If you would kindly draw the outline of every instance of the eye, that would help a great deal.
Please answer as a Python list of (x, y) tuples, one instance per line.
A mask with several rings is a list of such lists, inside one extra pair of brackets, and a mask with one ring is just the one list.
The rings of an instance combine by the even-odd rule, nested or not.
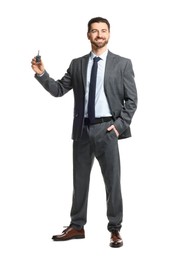
[(98, 31), (96, 29), (92, 29), (91, 32), (92, 33), (96, 33)]

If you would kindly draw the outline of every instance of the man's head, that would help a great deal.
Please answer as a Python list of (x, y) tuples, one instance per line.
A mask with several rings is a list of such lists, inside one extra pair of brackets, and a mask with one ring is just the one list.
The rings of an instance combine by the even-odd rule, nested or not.
[(99, 49), (105, 47), (108, 43), (108, 41), (110, 37), (110, 24), (107, 19), (100, 17), (94, 17), (96, 18), (92, 18), (88, 23), (88, 29), (87, 36), (91, 43), (93, 48), (95, 49)]

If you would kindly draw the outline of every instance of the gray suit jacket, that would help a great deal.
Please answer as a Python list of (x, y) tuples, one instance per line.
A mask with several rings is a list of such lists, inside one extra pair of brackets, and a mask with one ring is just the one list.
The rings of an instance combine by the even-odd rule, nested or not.
[[(104, 89), (114, 121), (114, 124), (120, 134), (118, 139), (126, 138), (131, 136), (130, 126), (132, 118), (136, 110), (137, 106), (137, 92), (135, 83), (134, 78), (134, 74), (132, 66), (131, 60), (123, 57), (121, 57), (108, 51), (106, 63), (105, 73), (104, 80)], [(77, 140), (81, 137), (83, 127), (84, 117), (84, 110), (85, 94), (86, 80), (87, 66), (90, 53), (84, 56), (79, 58), (73, 59), (67, 71), (61, 80), (56, 80), (52, 79), (46, 71), (43, 76), (39, 76), (35, 75), (36, 79), (40, 82), (45, 89), (55, 97), (59, 97), (65, 95), (69, 90), (73, 89), (74, 95), (74, 115), (72, 135), (72, 139)]]

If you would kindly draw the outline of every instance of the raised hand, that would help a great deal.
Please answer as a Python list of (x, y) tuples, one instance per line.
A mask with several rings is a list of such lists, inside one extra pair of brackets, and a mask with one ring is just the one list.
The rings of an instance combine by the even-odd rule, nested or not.
[(39, 74), (39, 75), (44, 73), (45, 70), (44, 67), (42, 60), (40, 62), (36, 62), (36, 57), (34, 57), (31, 62), (32, 65), (31, 66), (34, 71), (38, 74)]

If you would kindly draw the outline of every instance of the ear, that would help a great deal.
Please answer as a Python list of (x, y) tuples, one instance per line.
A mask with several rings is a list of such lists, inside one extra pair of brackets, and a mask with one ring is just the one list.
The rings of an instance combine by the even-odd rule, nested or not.
[(90, 41), (90, 36), (88, 32), (87, 35), (87, 37)]

